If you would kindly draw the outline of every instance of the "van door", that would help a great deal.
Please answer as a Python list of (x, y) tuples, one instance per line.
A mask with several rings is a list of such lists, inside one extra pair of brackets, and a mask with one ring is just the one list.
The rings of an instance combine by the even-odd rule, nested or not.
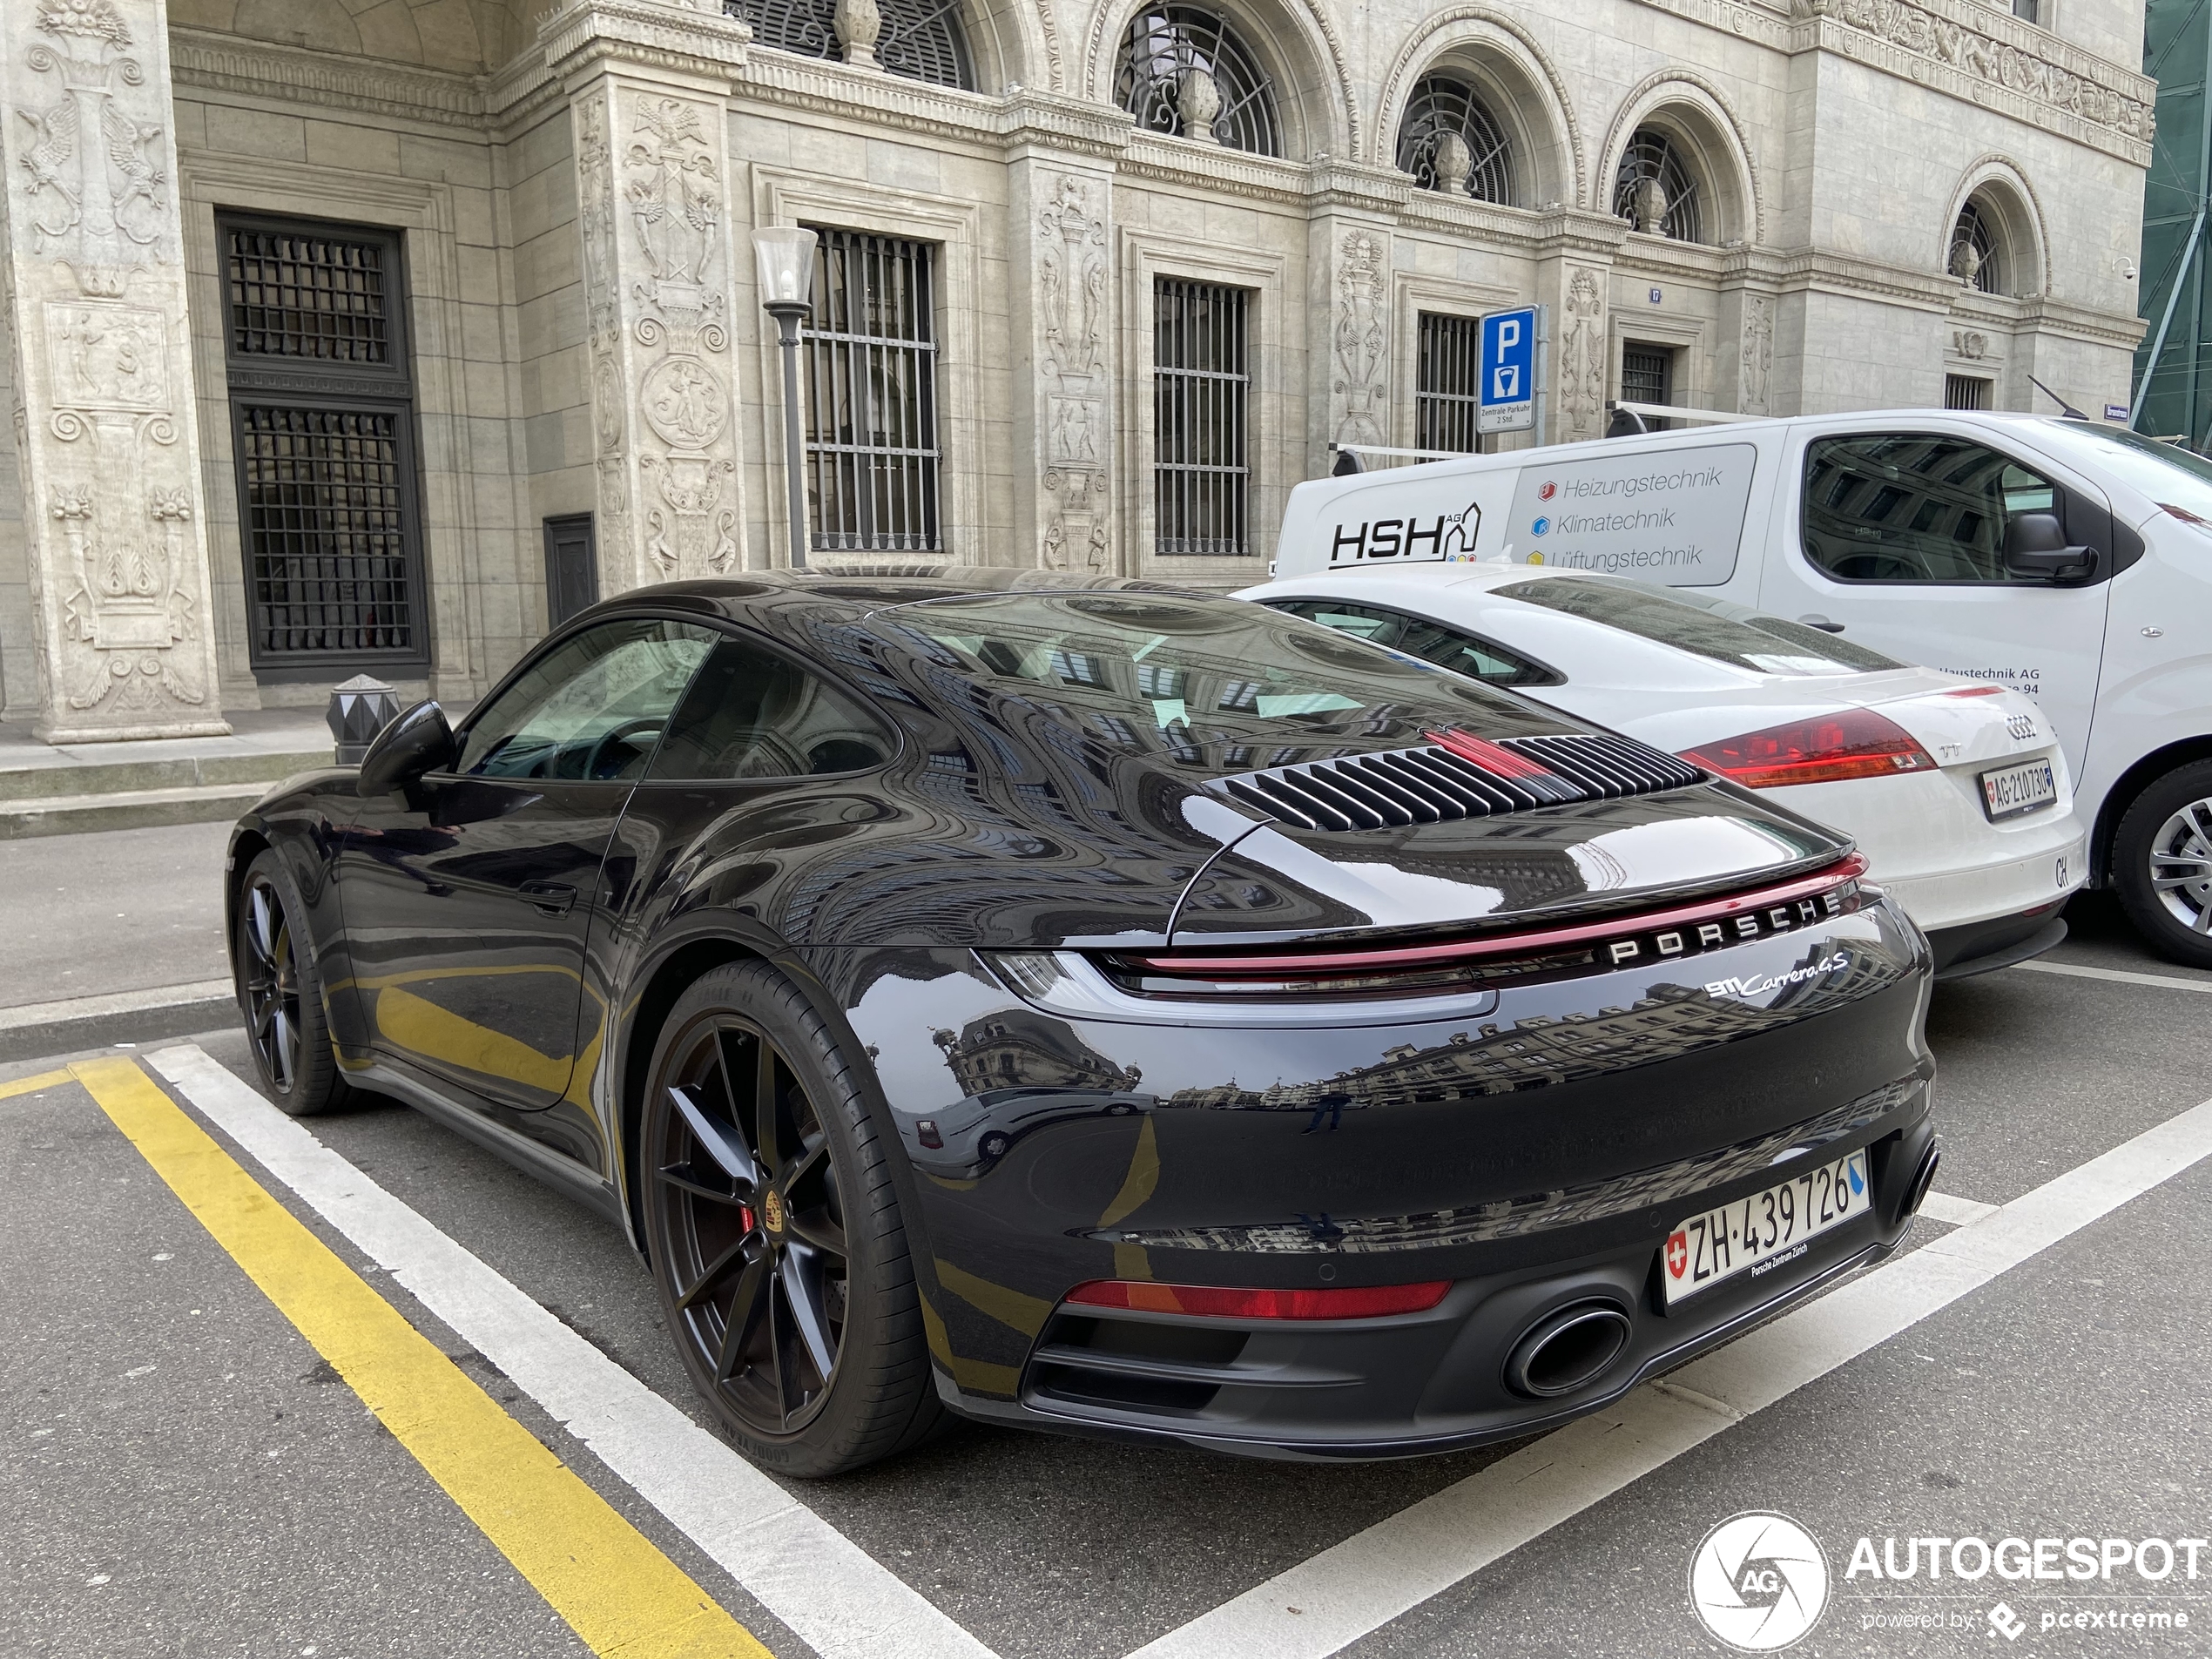
[[(1847, 639), (1904, 659), (1989, 681), (2038, 698), (2053, 723), (2074, 775), (2080, 777), (2095, 705), (2109, 591), (2111, 523), (2107, 502), (2081, 480), (2060, 477), (2047, 460), (2025, 460), (1985, 434), (1929, 428), (1795, 433), (1784, 495), (1760, 586), (1759, 607), (1783, 618), (1838, 626)], [(2086, 583), (2065, 584), (2013, 576), (2001, 556), (2008, 519), (2022, 512), (2057, 512), (2071, 543), (2100, 548), (2099, 570)]]

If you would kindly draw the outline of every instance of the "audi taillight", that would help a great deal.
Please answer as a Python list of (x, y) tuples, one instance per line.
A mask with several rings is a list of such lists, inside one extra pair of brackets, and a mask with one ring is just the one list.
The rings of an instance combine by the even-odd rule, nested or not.
[(1855, 709), (1767, 728), (1683, 752), (1682, 758), (1746, 787), (1762, 788), (1902, 774), (1937, 769), (1937, 763), (1908, 732), (1872, 710)]
[(1085, 1283), (1069, 1293), (1064, 1300), (1073, 1305), (1245, 1319), (1300, 1320), (1362, 1318), (1426, 1311), (1437, 1305), (1450, 1290), (1452, 1281), (1433, 1281), (1385, 1286), (1274, 1290), (1171, 1285), (1146, 1281), (1112, 1280)]

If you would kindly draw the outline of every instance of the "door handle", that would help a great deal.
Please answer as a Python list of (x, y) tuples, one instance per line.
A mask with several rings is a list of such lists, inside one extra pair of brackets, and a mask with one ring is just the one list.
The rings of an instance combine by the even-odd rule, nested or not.
[(1839, 635), (1844, 631), (1844, 624), (1835, 623), (1817, 613), (1811, 613), (1797, 618), (1799, 624), (1819, 631)]
[(535, 880), (521, 883), (517, 891), (539, 912), (550, 917), (565, 914), (572, 907), (577, 895), (574, 887), (563, 884)]

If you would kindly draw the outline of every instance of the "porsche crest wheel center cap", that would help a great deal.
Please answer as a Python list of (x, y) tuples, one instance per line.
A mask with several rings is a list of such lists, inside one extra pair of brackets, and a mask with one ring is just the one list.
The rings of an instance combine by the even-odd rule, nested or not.
[(761, 1206), (762, 1216), (769, 1232), (780, 1235), (783, 1230), (785, 1216), (784, 1206), (779, 1196), (775, 1190), (770, 1189), (763, 1196)]

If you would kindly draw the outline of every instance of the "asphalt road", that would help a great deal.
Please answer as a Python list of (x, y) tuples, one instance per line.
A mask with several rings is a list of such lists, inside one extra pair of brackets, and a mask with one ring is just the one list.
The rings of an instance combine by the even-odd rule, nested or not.
[[(1748, 1416), (1711, 1416), (1678, 1456), (1622, 1454), (1638, 1426), (1449, 1458), (1344, 1468), (1263, 1464), (966, 1427), (899, 1463), (790, 1493), (894, 1578), (915, 1614), (848, 1653), (945, 1651), (919, 1614), (933, 1607), (1003, 1659), (1116, 1659), (1159, 1640), (1163, 1653), (1422, 1655), (1723, 1653), (1689, 1605), (1689, 1562), (1708, 1530), (1739, 1511), (1775, 1511), (1802, 1524), (1828, 1560), (1829, 1606), (1796, 1653), (2197, 1652), (2212, 1647), (2212, 1547), (2188, 1577), (2016, 1581), (1845, 1576), (1859, 1541), (1909, 1540), (2212, 1537), (2212, 1163), (2136, 1167), (2212, 1091), (2211, 977), (2152, 959), (2094, 899), (2074, 906), (2075, 937), (2047, 963), (1939, 988), (1931, 1012), (1952, 1215), (2013, 1205), (1964, 1232), (1925, 1217), (1897, 1271), (1965, 1250), (2014, 1214), (2044, 1227), (1986, 1277), (1884, 1340), (1863, 1333), (1892, 1281), (1831, 1293), (1832, 1363)], [(0, 1265), (13, 1340), (0, 1348), (1, 1654), (10, 1656), (555, 1656), (592, 1650), (208, 1231), (78, 1080), (0, 1097)], [(311, 1123), (319, 1140), (694, 1423), (706, 1424), (656, 1316), (646, 1274), (610, 1228), (403, 1107), (375, 1106)], [(216, 1143), (693, 1582), (778, 1656), (809, 1650), (779, 1615), (857, 1591), (838, 1571), (776, 1591), (746, 1567), (791, 1526), (765, 1501), (753, 1544), (705, 1548), (225, 1131)], [(1656, 1398), (1654, 1409), (1728, 1403), (1728, 1365), (1708, 1386)], [(250, 1076), (241, 1038), (221, 1031), (195, 1040), (217, 1063)], [(62, 1057), (0, 1068), (0, 1085), (54, 1070)], [(1902, 1615), (1943, 1629), (1877, 1625)], [(1332, 1591), (1330, 1562), (1358, 1567)]]

